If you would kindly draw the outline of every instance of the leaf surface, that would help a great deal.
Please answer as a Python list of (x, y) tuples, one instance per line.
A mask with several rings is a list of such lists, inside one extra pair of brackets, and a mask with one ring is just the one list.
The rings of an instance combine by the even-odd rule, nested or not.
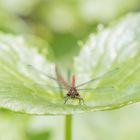
[[(75, 58), (74, 65), (76, 76), (76, 86), (95, 78), (99, 79), (78, 88), (80, 89), (98, 89), (96, 90), (85, 90), (79, 91), (80, 95), (84, 100), (86, 105), (79, 105), (77, 100), (69, 100), (68, 104), (64, 105), (64, 101), (63, 97), (66, 93), (66, 90), (62, 95), (61, 90), (55, 90), (51, 87), (58, 87), (58, 83), (54, 80), (49, 78), (42, 73), (45, 73), (53, 77), (56, 77), (55, 70), (55, 66), (40, 55), (38, 54), (37, 50), (29, 47), (21, 37), (14, 36), (10, 35), (0, 34), (0, 107), (23, 113), (43, 115), (46, 114), (71, 114), (89, 111), (105, 110), (118, 108), (125, 105), (136, 102), (140, 100), (140, 53), (140, 14), (127, 16), (116, 25), (112, 27), (103, 30), (99, 32), (95, 35), (94, 34), (90, 35), (89, 39), (82, 48), (78, 56)], [(31, 64), (35, 68), (39, 70), (35, 71), (31, 69), (28, 69), (27, 64)], [(109, 72), (117, 68), (119, 68), (117, 72), (111, 73)], [(46, 85), (47, 86), (35, 86), (38, 85)], [(39, 71), (43, 72), (41, 73)]]

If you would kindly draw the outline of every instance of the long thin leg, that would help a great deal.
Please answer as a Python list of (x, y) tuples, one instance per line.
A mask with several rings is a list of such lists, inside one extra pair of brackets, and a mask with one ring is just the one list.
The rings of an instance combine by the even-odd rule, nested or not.
[(81, 100), (83, 103), (83, 105), (85, 105), (84, 100), (82, 97)]
[(84, 101), (82, 97), (74, 97), (79, 100), (79, 104), (81, 105), (81, 100), (84, 106), (85, 105)]
[(65, 96), (64, 99), (64, 104), (66, 104), (66, 102), (71, 98), (69, 96)]

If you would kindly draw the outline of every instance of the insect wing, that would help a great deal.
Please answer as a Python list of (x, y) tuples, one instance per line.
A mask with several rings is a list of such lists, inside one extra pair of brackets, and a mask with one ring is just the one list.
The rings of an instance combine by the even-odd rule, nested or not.
[(26, 88), (33, 89), (31, 88), (36, 89), (36, 88), (38, 89), (51, 90), (49, 91), (59, 92), (60, 90), (63, 91), (61, 90), (66, 90), (65, 88), (61, 87), (54, 86), (46, 84), (32, 83), (25, 83), (21, 81), (17, 82), (8, 80), (9, 79), (0, 79), (1, 84), (0, 85), (0, 90), (2, 90), (2, 89), (6, 91), (11, 90), (15, 90), (13, 89), (17, 90), (22, 88)]
[(60, 87), (58, 85), (58, 87), (45, 84), (41, 84), (35, 83), (33, 84), (32, 85), (32, 86), (40, 88), (42, 88), (54, 90), (66, 90), (66, 88)]
[(96, 78), (92, 79), (88, 81), (78, 85), (78, 86), (75, 87), (77, 88), (83, 86), (90, 83), (101, 79), (107, 76), (110, 76), (117, 73), (119, 70), (119, 68), (115, 68), (114, 70), (107, 72)]
[(48, 75), (42, 71), (36, 68), (30, 64), (25, 64), (26, 68), (27, 68), (36, 72), (40, 74), (45, 76), (46, 77), (55, 81), (59, 81), (57, 79), (49, 75)]
[(56, 67), (55, 70), (57, 78), (54, 78), (54, 77), (47, 74), (40, 70), (36, 68), (30, 64), (26, 64), (26, 66), (27, 68), (36, 72), (42, 75), (43, 75), (48, 78), (52, 80), (56, 81), (60, 88), (62, 84), (63, 87), (65, 87), (65, 89), (69, 90), (70, 86), (68, 84), (61, 75), (58, 71), (58, 70)]
[(103, 93), (115, 91), (115, 87), (101, 87), (99, 88), (93, 88), (81, 89), (77, 89), (77, 91), (87, 93), (87, 92), (90, 93), (96, 92), (101, 93)]
[(61, 86), (62, 84), (67, 90), (68, 92), (70, 88), (70, 87), (68, 83), (67, 83), (63, 77), (59, 72), (57, 66), (55, 66), (55, 69), (58, 81), (61, 81), (57, 83)]

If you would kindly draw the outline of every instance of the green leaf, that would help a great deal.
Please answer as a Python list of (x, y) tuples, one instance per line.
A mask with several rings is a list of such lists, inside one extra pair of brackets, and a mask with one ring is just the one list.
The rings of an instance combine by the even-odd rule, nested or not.
[[(140, 94), (139, 96), (140, 89), (139, 85), (140, 83), (140, 63), (140, 38), (139, 40), (140, 33), (140, 14), (128, 16), (122, 20), (119, 24), (113, 27), (104, 30), (100, 32), (96, 35), (91, 35), (89, 39), (82, 49), (79, 55), (75, 60), (75, 69), (77, 84), (78, 85), (87, 81), (93, 78), (100, 77), (99, 79), (94, 82), (90, 83), (85, 86), (78, 88), (96, 88), (99, 90), (83, 90), (79, 91), (82, 98), (83, 98), (86, 105), (79, 105), (77, 100), (68, 100), (67, 104), (64, 104), (64, 100), (62, 96), (66, 96), (60, 92), (59, 88), (54, 88), (51, 86), (58, 87), (57, 82), (43, 75), (45, 74), (55, 77), (55, 66), (51, 63), (38, 54), (37, 50), (27, 47), (28, 46), (22, 38), (9, 35), (0, 34), (0, 107), (9, 109), (14, 111), (32, 114), (71, 114), (89, 111), (104, 110), (117, 108), (140, 100)], [(35, 68), (28, 67), (28, 64), (30, 64)], [(34, 70), (34, 68), (38, 70)], [(103, 74), (107, 72), (107, 74)], [(103, 77), (100, 75), (104, 75)]]
[[(86, 85), (89, 88), (103, 88), (102, 92), (86, 92), (82, 96), (89, 105), (88, 108), (90, 110), (102, 110), (118, 108), (125, 105), (136, 102), (140, 100), (140, 70), (140, 31), (139, 27), (140, 23), (140, 15), (138, 14), (136, 15), (129, 15), (120, 22), (117, 26), (100, 31), (97, 35), (90, 35), (89, 39), (85, 45), (82, 49), (79, 55), (76, 59), (75, 68), (77, 75), (78, 83), (87, 81), (93, 78), (99, 77), (99, 80), (98, 80)], [(115, 87), (110, 91), (105, 91), (103, 87)], [(101, 75), (105, 73), (108, 73), (102, 77)], [(119, 69), (115, 71), (116, 67)]]

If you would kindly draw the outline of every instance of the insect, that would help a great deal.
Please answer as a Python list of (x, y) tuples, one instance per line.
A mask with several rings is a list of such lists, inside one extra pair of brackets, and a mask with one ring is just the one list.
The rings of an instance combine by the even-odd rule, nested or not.
[(66, 104), (69, 99), (75, 99), (79, 100), (79, 104), (81, 105), (81, 104), (85, 105), (84, 100), (80, 95), (79, 92), (81, 90), (96, 90), (94, 91), (102, 89), (106, 90), (107, 88), (107, 90), (114, 89), (114, 87), (108, 87), (92, 89), (93, 88), (89, 89), (82, 89), (78, 88), (81, 87), (87, 84), (100, 79), (109, 74), (113, 74), (117, 72), (119, 69), (120, 68), (115, 68), (114, 70), (107, 72), (96, 78), (90, 80), (83, 83), (80, 83), (82, 84), (76, 86), (76, 79), (75, 75), (73, 75), (71, 81), (71, 85), (68, 84), (68, 82), (66, 82), (62, 75), (59, 73), (57, 67), (56, 68), (56, 74), (57, 78), (55, 78), (51, 76), (46, 74), (39, 70), (35, 68), (31, 65), (27, 65), (31, 68), (51, 79), (57, 81), (60, 86), (61, 87), (56, 87), (54, 88), (59, 88), (63, 90), (63, 89), (67, 91), (66, 97), (65, 95), (64, 98), (64, 104)]
[(84, 101), (84, 100), (80, 95), (75, 85), (75, 75), (72, 76), (72, 82), (70, 87), (65, 80), (64, 80), (62, 76), (57, 73), (58, 77), (58, 80), (62, 82), (60, 83), (64, 83), (63, 84), (67, 90), (67, 93), (65, 97), (64, 98), (64, 104), (66, 104), (66, 102), (70, 99), (78, 99), (79, 100), (79, 104), (81, 104), (82, 101), (83, 105), (85, 104)]

